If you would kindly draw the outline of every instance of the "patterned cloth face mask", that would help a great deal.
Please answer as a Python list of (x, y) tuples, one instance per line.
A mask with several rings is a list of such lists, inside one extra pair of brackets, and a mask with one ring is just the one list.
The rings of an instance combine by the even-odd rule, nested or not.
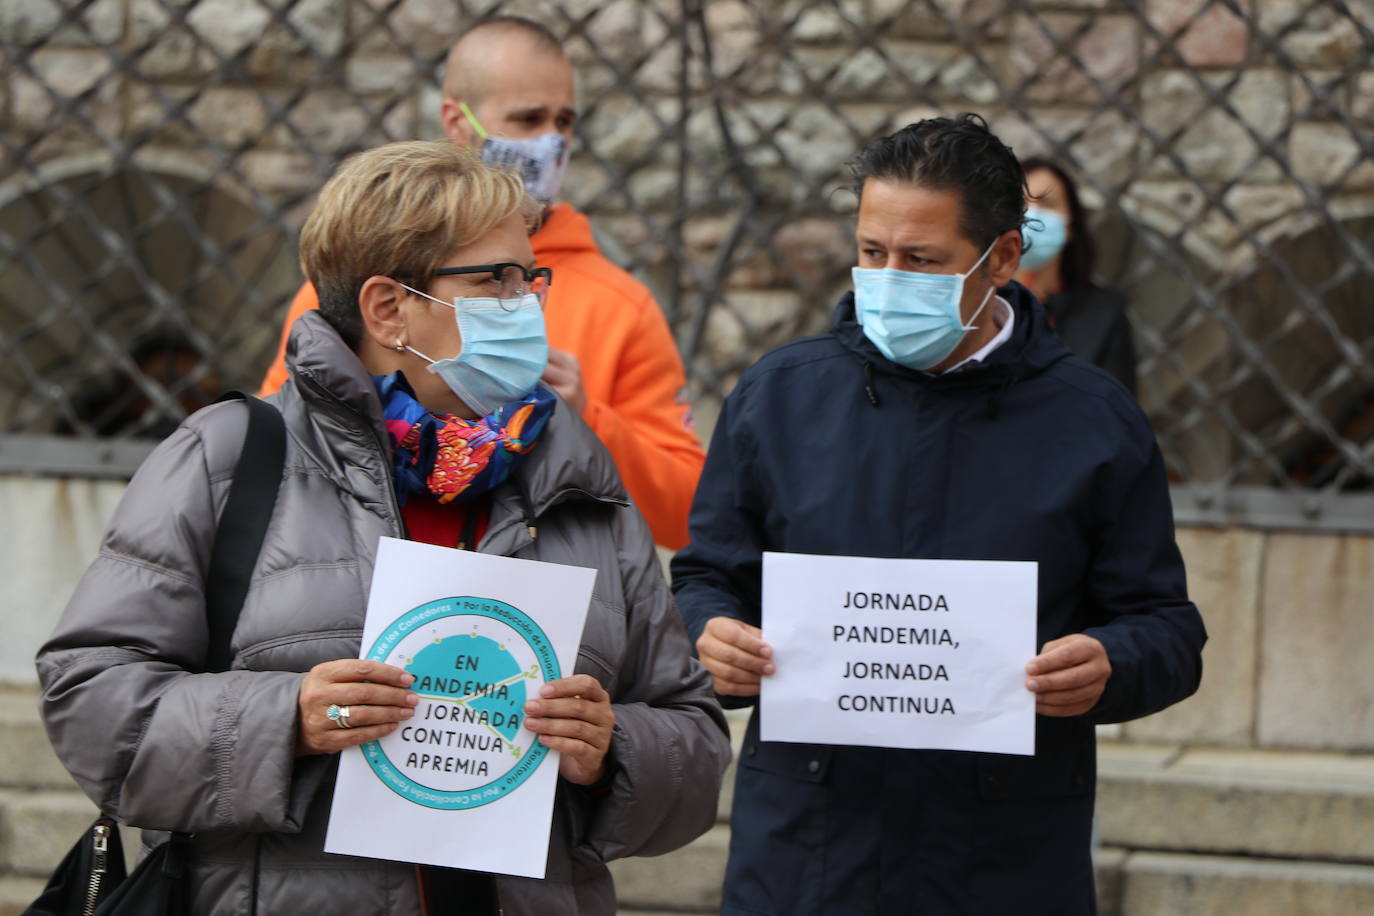
[(988, 257), (995, 240), (967, 272), (956, 274), (938, 274), (897, 270), (853, 268), (852, 274), (858, 320), (866, 336), (890, 360), (913, 369), (924, 370), (940, 363), (954, 350), (966, 332), (977, 329), (973, 323), (995, 291), (991, 288), (966, 326), (961, 320), (960, 307), (965, 279)]
[(547, 365), (548, 347), (545, 324), (540, 299), (536, 293), (528, 293), (516, 299), (480, 298), (456, 298), (450, 303), (401, 284), (412, 293), (453, 309), (461, 338), (461, 351), (456, 357), (436, 360), (405, 344), (405, 349), (429, 363), (428, 370), (441, 378), (459, 399), (474, 412), (485, 416), (503, 404), (525, 397), (536, 387)]
[(568, 143), (560, 133), (552, 132), (534, 137), (521, 139), (490, 136), (477, 120), (465, 103), (460, 103), (460, 109), (483, 142), (479, 154), (482, 162), (489, 167), (512, 171), (521, 177), (527, 192), (541, 204), (548, 205), (556, 198), (561, 187), (569, 157)]

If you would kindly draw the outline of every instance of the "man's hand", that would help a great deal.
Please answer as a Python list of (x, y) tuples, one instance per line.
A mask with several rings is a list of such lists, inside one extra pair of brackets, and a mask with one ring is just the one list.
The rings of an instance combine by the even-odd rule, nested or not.
[[(352, 659), (322, 663), (313, 667), (301, 683), (298, 698), (297, 756), (338, 752), (344, 748), (382, 738), (396, 729), (401, 722), (412, 717), (420, 697), (408, 689), (415, 677), (401, 668), (375, 661)], [(331, 705), (350, 708), (349, 727), (343, 727), (328, 718), (327, 711)]]
[(1026, 688), (1036, 694), (1036, 712), (1041, 715), (1063, 717), (1079, 715), (1090, 710), (1101, 697), (1111, 673), (1111, 665), (1104, 647), (1097, 639), (1083, 634), (1073, 634), (1046, 643), (1041, 652), (1026, 665)]
[(696, 646), (700, 659), (713, 676), (716, 694), (735, 696), (755, 696), (760, 693), (761, 676), (774, 674), (775, 668), (772, 658), (772, 648), (761, 640), (761, 629), (729, 617), (719, 616), (709, 620)]
[(541, 380), (555, 391), (562, 399), (580, 415), (585, 411), (587, 397), (583, 386), (579, 360), (577, 356), (571, 352), (550, 348), (548, 362)]
[(588, 675), (575, 675), (571, 677), (548, 682), (540, 689), (540, 698), (527, 701), (524, 707), (526, 715), (524, 727), (540, 736), (540, 744), (561, 753), (559, 772), (564, 779), (579, 785), (592, 785), (602, 778), (606, 770), (605, 758), (610, 746), (615, 719), (609, 695), (596, 679)]

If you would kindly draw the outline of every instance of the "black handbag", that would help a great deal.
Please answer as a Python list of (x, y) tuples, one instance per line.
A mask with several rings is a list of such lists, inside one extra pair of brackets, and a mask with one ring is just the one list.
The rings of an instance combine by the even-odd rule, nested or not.
[(95, 912), (97, 905), (109, 896), (111, 890), (126, 881), (126, 870), (121, 839), (115, 820), (101, 815), (67, 854), (55, 870), (43, 892), (24, 912), (24, 916), (86, 916)]
[[(243, 399), (249, 410), (248, 425), (234, 475), (215, 533), (205, 587), (209, 639), (205, 672), (227, 671), (232, 661), (230, 642), (275, 505), (284, 465), (286, 434), (280, 411), (258, 399), (234, 390), (218, 400)], [(130, 875), (126, 871), (122, 844), (115, 820), (102, 814), (62, 860), (40, 896), (24, 911), (23, 916), (184, 916), (189, 902), (185, 881), (187, 835), (175, 833), (148, 853)]]

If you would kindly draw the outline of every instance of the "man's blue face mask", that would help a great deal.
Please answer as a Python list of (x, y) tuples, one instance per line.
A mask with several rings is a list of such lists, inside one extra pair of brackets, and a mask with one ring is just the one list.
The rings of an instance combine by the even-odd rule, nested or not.
[(991, 287), (966, 326), (962, 321), (960, 307), (965, 279), (986, 259), (993, 246), (989, 246), (971, 268), (959, 274), (938, 274), (897, 270), (853, 268), (852, 273), (858, 319), (865, 334), (888, 359), (913, 369), (923, 370), (939, 364), (954, 350), (966, 332), (977, 328), (973, 323), (995, 291)]

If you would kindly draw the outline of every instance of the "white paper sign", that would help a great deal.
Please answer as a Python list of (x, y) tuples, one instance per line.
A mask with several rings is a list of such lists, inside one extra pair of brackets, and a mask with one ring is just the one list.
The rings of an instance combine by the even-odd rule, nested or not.
[(762, 631), (764, 640), (773, 647), (777, 673), (762, 680), (760, 724), (762, 740), (918, 749), (945, 749), (1030, 755), (1034, 753), (1034, 695), (1026, 689), (1024, 665), (1036, 654), (1037, 563), (1027, 562), (888, 559), (765, 553), (763, 559)]
[(524, 727), (524, 701), (536, 697), (543, 683), (572, 674), (595, 577), (595, 570), (469, 552), (384, 537), (379, 546), (362, 641), (362, 656), (407, 669), (417, 678), (411, 688), (422, 697), (413, 717), (384, 739), (342, 752), (325, 847), (332, 852), (540, 878), (544, 877), (559, 757)]

